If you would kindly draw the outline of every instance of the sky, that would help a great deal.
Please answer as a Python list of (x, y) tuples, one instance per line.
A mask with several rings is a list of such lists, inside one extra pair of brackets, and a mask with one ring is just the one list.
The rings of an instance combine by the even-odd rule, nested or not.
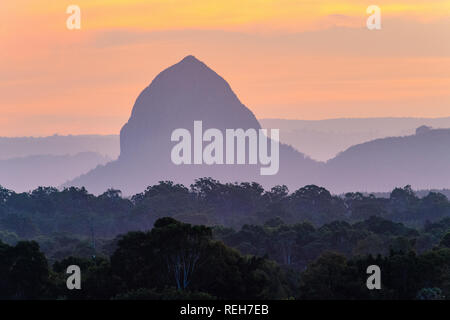
[[(227, 80), (242, 102), (253, 111), (257, 118), (317, 119), (368, 117), (450, 117), (450, 0), (397, 0), (368, 2), (359, 0), (219, 0), (6, 0), (0, 2), (0, 136), (43, 136), (55, 134), (116, 134), (129, 117), (136, 98), (158, 73), (191, 53)], [(382, 30), (368, 30), (366, 7), (376, 5), (381, 8)], [(68, 5), (78, 5), (81, 10), (81, 30), (69, 30), (66, 26)]]

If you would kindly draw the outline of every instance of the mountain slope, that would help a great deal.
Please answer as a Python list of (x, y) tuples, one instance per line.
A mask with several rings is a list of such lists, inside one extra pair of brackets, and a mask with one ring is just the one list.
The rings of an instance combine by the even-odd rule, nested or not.
[(391, 190), (395, 187), (411, 184), (414, 189), (431, 189), (448, 188), (450, 184), (450, 129), (435, 129), (417, 133), (410, 136), (379, 139), (354, 146), (341, 153), (336, 157), (328, 161), (325, 168), (326, 181), (324, 185), (337, 192), (357, 190), (364, 191), (382, 191)]
[(300, 150), (312, 158), (321, 161), (327, 161), (335, 157), (338, 153), (347, 149), (352, 146), (377, 139), (400, 136), (412, 135), (419, 126), (424, 125), (430, 126), (434, 128), (450, 128), (450, 117), (445, 118), (364, 118), (313, 120), (262, 119), (259, 120), (263, 128), (280, 128), (280, 141), (290, 145), (299, 150)]

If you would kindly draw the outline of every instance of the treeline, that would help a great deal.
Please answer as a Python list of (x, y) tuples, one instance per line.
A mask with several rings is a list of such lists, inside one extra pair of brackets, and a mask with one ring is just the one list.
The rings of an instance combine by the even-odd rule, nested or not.
[(265, 190), (258, 183), (223, 184), (210, 178), (197, 179), (189, 188), (167, 181), (148, 187), (144, 192), (125, 199), (119, 190), (110, 189), (98, 197), (91, 194), (84, 188), (67, 188), (61, 191), (48, 187), (41, 187), (26, 193), (17, 193), (0, 187), (0, 239), (12, 244), (20, 239), (38, 239), (41, 244), (45, 242), (46, 237), (63, 237), (67, 234), (79, 238), (110, 238), (122, 233), (133, 230), (149, 230), (156, 220), (162, 217), (171, 217), (186, 223), (239, 228), (245, 225), (261, 225), (270, 220), (278, 218), (288, 224), (307, 222), (316, 227), (338, 220), (352, 223), (365, 220), (373, 216), (397, 222), (401, 222), (410, 227), (421, 228), (427, 224), (450, 216), (450, 203), (446, 196), (432, 191), (422, 198), (417, 197), (409, 186), (394, 189), (388, 198), (378, 198), (360, 193), (349, 193), (343, 196), (332, 195), (325, 189), (314, 185), (310, 185), (291, 192), (284, 186), (276, 186), (269, 190)]
[[(300, 270), (289, 265), (289, 261), (283, 265), (273, 261), (268, 255), (245, 255), (223, 243), (213, 235), (219, 231), (205, 226), (194, 226), (180, 222), (168, 217), (157, 220), (150, 231), (129, 232), (116, 238), (111, 255), (83, 258), (71, 256), (55, 262), (51, 266), (35, 241), (18, 242), (14, 247), (0, 242), (0, 299), (210, 299), (445, 299), (450, 297), (450, 235), (447, 222), (429, 227), (438, 234), (447, 227), (447, 231), (432, 249), (419, 254), (411, 250), (406, 251), (390, 248), (388, 255), (356, 255), (349, 258), (342, 254), (325, 251)], [(374, 232), (413, 237), (415, 232), (403, 226), (388, 221), (368, 219), (363, 225), (353, 226), (364, 231), (381, 228), (389, 230)], [(283, 225), (278, 221), (273, 221), (257, 232), (275, 233), (291, 230), (295, 233), (294, 242), (301, 243), (304, 234), (308, 238), (315, 228), (302, 224), (293, 226)], [(71, 265), (78, 265), (81, 269), (82, 278), (81, 290), (68, 290), (66, 286), (67, 267)], [(378, 265), (381, 270), (382, 290), (368, 290), (366, 286), (367, 275), (366, 270), (369, 265)], [(227, 242), (245, 238), (244, 233), (251, 229), (257, 230), (262, 227), (248, 226), (236, 233), (228, 234)], [(294, 246), (292, 259), (296, 260), (298, 248)], [(287, 250), (280, 248), (274, 251), (285, 254)], [(331, 226), (329, 231), (315, 231), (321, 233), (333, 232)], [(341, 243), (339, 237), (335, 237), (336, 243)], [(285, 239), (280, 233), (278, 239)], [(256, 241), (254, 245), (258, 247), (260, 242)]]
[(392, 252), (415, 252), (420, 254), (431, 250), (440, 245), (442, 240), (450, 230), (450, 218), (446, 218), (438, 222), (426, 224), (425, 228), (417, 229), (405, 227), (402, 223), (398, 223), (378, 217), (373, 216), (363, 221), (351, 224), (344, 221), (336, 221), (317, 227), (309, 223), (301, 223), (290, 225), (286, 224), (279, 218), (270, 220), (263, 225), (244, 225), (238, 232), (230, 228), (214, 227), (214, 238), (223, 241), (226, 245), (235, 248), (244, 254), (259, 256), (266, 256), (279, 264), (295, 270), (304, 270), (306, 266), (328, 251), (336, 252), (348, 258), (371, 255), (387, 256)]

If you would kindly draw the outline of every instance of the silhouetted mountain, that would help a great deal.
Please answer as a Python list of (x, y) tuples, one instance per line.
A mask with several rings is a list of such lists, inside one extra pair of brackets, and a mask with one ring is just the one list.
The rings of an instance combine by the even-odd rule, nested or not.
[(362, 118), (340, 119), (314, 120), (261, 119), (259, 121), (263, 128), (280, 128), (280, 141), (290, 145), (316, 160), (323, 161), (327, 161), (333, 158), (339, 153), (347, 149), (352, 146), (373, 140), (389, 137), (412, 135), (419, 126), (423, 125), (430, 126), (434, 128), (450, 128), (450, 117), (445, 118)]
[(261, 129), (260, 125), (251, 111), (241, 103), (226, 81), (203, 63), (192, 56), (187, 56), (182, 61), (160, 73), (146, 89), (137, 98), (130, 118), (121, 131), (120, 140), (121, 152), (118, 160), (95, 170), (67, 184), (69, 185), (84, 186), (90, 191), (96, 193), (104, 192), (107, 187), (119, 188), (126, 194), (142, 191), (147, 186), (162, 180), (171, 180), (189, 185), (197, 178), (209, 176), (225, 182), (246, 181), (256, 181), (268, 186), (280, 183), (295, 187), (313, 182), (314, 173), (321, 165), (309, 159), (292, 148), (284, 145), (280, 145), (280, 170), (276, 176), (260, 176), (260, 165), (185, 165), (177, 166), (172, 163), (170, 156), (175, 143), (170, 140), (173, 129), (184, 128), (193, 131), (194, 120), (203, 120), (203, 131), (210, 128), (216, 128), (225, 133), (225, 129)]
[(354, 146), (341, 153), (333, 159), (327, 162), (325, 173), (326, 181), (325, 186), (336, 192), (341, 192), (354, 190), (367, 191), (383, 191), (390, 190), (397, 186), (411, 185), (415, 189), (442, 189), (450, 187), (450, 129), (432, 129), (420, 128), (415, 135), (380, 139)]
[(111, 161), (111, 159), (97, 153), (89, 152), (85, 152), (74, 155), (35, 155), (27, 157), (16, 158), (5, 160), (0, 160), (0, 185), (6, 188), (19, 192), (23, 192), (31, 190), (39, 186), (57, 186), (86, 172), (97, 166)]
[[(118, 160), (99, 167), (65, 185), (85, 186), (90, 192), (99, 194), (111, 187), (117, 188), (129, 195), (139, 192), (161, 180), (169, 180), (189, 186), (196, 178), (209, 177), (225, 182), (258, 182), (267, 188), (279, 184), (285, 184), (292, 190), (308, 184), (322, 185), (335, 193), (350, 191), (386, 191), (398, 186), (411, 185), (416, 189), (449, 188), (450, 182), (450, 130), (433, 130), (426, 126), (420, 127), (415, 135), (403, 137), (380, 139), (351, 147), (326, 163), (314, 161), (287, 145), (280, 145), (280, 168), (278, 174), (271, 176), (260, 176), (261, 165), (174, 165), (171, 160), (171, 150), (176, 143), (171, 141), (172, 130), (183, 128), (193, 132), (194, 121), (203, 120), (203, 129), (216, 128), (223, 132), (227, 129), (261, 129), (260, 125), (251, 111), (241, 103), (225, 80), (193, 56), (188, 56), (175, 65), (161, 72), (137, 98), (130, 118), (122, 129), (120, 138), (121, 152)], [(385, 124), (386, 132), (396, 131), (395, 124), (406, 120), (410, 125), (412, 120), (377, 119), (373, 121)], [(330, 128), (342, 126), (354, 120), (329, 120)], [(360, 120), (352, 126), (362, 128), (373, 120)]]
[(120, 149), (119, 135), (70, 135), (66, 136), (54, 135), (46, 137), (0, 137), (0, 160), (3, 160), (34, 155), (74, 155), (83, 152), (95, 152), (113, 159), (118, 157)]

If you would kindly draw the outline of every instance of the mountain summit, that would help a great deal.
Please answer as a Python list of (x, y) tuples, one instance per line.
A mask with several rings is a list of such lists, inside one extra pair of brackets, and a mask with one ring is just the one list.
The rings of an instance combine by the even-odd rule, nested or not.
[(158, 157), (157, 153), (163, 153), (170, 156), (170, 137), (173, 130), (179, 128), (192, 128), (194, 120), (202, 120), (205, 128), (215, 128), (223, 130), (227, 128), (259, 129), (260, 125), (251, 111), (241, 103), (226, 81), (202, 62), (198, 60), (193, 56), (187, 56), (178, 63), (161, 72), (139, 96), (136, 101), (130, 118), (121, 131), (121, 152), (120, 157), (127, 159), (134, 158), (138, 153), (140, 157), (153, 158)]

